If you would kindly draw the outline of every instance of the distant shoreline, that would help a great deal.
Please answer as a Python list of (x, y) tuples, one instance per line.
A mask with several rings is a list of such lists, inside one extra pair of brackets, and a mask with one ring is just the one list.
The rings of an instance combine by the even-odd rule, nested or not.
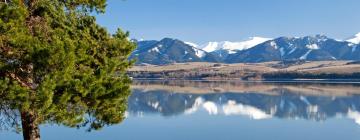
[(150, 81), (148, 82), (155, 81), (189, 81), (208, 82), (212, 82), (216, 81), (217, 82), (233, 82), (252, 83), (328, 83), (343, 84), (341, 83), (347, 84), (345, 83), (354, 84), (360, 84), (360, 79), (277, 79), (257, 80), (247, 80), (229, 79), (225, 79), (227, 80), (221, 79), (171, 79), (153, 78), (133, 78), (133, 81)]
[(134, 79), (151, 79), (174, 80), (228, 80), (251, 81), (300, 81), (304, 82), (309, 81), (347, 81), (354, 82), (360, 81), (360, 64), (354, 63), (347, 61), (311, 61), (313, 62), (308, 62), (284, 65), (280, 62), (250, 63), (225, 64), (217, 63), (196, 62), (194, 63), (183, 63), (160, 66), (153, 65), (147, 66), (136, 66), (128, 71), (128, 75)]

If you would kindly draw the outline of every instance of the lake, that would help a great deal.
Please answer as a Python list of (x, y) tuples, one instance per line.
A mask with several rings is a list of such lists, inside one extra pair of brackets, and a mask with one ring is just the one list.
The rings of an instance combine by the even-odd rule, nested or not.
[[(213, 140), (225, 140), (232, 139), (255, 140), (273, 139), (280, 140), (317, 140), (321, 139), (334, 140), (342, 139), (351, 140), (356, 140), (360, 138), (360, 83), (352, 82), (307, 81), (303, 82), (297, 81), (275, 82), (250, 82), (228, 81), (134, 81), (132, 88), (132, 94), (129, 98), (126, 119), (120, 124), (106, 127), (99, 131), (88, 132), (84, 129), (76, 129), (55, 125), (41, 125), (41, 136), (43, 140), (77, 140), (81, 139), (92, 140), (112, 140), (116, 139), (127, 140), (138, 140), (142, 139), (159, 140), (196, 140), (200, 139)], [(0, 131), (0, 140), (15, 140), (23, 139), (21, 135), (10, 131)]]

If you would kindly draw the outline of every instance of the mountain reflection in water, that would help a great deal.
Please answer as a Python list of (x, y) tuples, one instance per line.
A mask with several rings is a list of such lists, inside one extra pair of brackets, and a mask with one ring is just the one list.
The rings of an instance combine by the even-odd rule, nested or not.
[(129, 97), (128, 112), (130, 116), (139, 116), (153, 114), (160, 114), (163, 116), (172, 116), (193, 114), (199, 111), (206, 111), (210, 115), (238, 115), (247, 116), (253, 119), (267, 119), (271, 118), (290, 119), (300, 119), (322, 121), (335, 117), (347, 117), (354, 120), (360, 126), (360, 86), (356, 83), (351, 84), (331, 83), (324, 83), (320, 84), (310, 83), (280, 83), (264, 83), (258, 82), (246, 83), (242, 82), (210, 81), (134, 81), (133, 86), (133, 94)]

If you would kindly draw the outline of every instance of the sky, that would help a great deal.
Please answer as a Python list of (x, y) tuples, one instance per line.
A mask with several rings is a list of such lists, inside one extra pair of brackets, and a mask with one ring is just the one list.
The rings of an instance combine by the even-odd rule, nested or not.
[(174, 38), (199, 44), (211, 41), (241, 41), (253, 36), (268, 37), (273, 38), (283, 36), (292, 36), (296, 37), (310, 35), (323, 34), (336, 39), (346, 39), (360, 32), (360, 0), (108, 0), (108, 5), (105, 14), (96, 15), (98, 23), (106, 28), (113, 33), (119, 28), (130, 32), (132, 38), (136, 39), (155, 40), (159, 40), (166, 37)]

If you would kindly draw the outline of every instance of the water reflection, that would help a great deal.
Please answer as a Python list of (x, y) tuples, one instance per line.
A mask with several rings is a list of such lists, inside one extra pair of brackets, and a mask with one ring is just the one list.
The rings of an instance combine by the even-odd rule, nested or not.
[[(205, 139), (209, 140), (228, 139), (244, 139), (259, 140), (268, 139), (287, 140), (320, 139), (335, 140), (339, 139), (356, 140), (360, 135), (360, 112), (360, 84), (342, 84), (334, 83), (326, 84), (304, 83), (249, 83), (218, 81), (209, 82), (201, 81), (134, 81), (132, 88), (132, 93), (129, 98), (128, 90), (124, 90), (115, 96), (83, 96), (80, 101), (88, 104), (74, 104), (76, 98), (65, 98), (69, 101), (58, 102), (62, 95), (50, 98), (53, 103), (46, 106), (45, 102), (35, 102), (38, 104), (31, 104), (41, 119), (40, 123), (41, 135), (43, 139), (60, 140), (66, 139), (107, 140), (119, 139), (130, 140), (139, 139), (180, 140)], [(21, 129), (21, 114), (19, 110), (22, 106), (33, 102), (33, 100), (13, 100), (15, 96), (2, 96), (0, 101), (0, 139), (13, 140), (21, 139), (21, 135), (16, 134), (9, 131), (1, 131), (3, 129), (16, 130)], [(87, 128), (112, 125), (111, 127), (105, 127), (100, 131), (89, 133), (83, 130)], [(67, 127), (83, 127), (83, 129), (71, 129)], [(334, 133), (334, 130), (342, 130)], [(126, 120), (121, 120), (126, 116)]]
[(231, 82), (221, 81), (223, 82), (195, 81), (135, 81), (133, 85), (133, 93), (129, 99), (128, 111), (131, 116), (139, 116), (153, 114), (159, 114), (166, 116), (188, 115), (201, 111), (205, 111), (210, 115), (225, 115), (223, 116), (236, 115), (247, 116), (254, 120), (261, 119), (277, 118), (284, 119), (300, 119), (320, 121), (324, 121), (330, 118), (339, 117), (347, 117), (354, 120), (360, 126), (360, 87), (357, 83), (352, 84), (328, 83), (319, 84), (311, 83), (251, 83)]

